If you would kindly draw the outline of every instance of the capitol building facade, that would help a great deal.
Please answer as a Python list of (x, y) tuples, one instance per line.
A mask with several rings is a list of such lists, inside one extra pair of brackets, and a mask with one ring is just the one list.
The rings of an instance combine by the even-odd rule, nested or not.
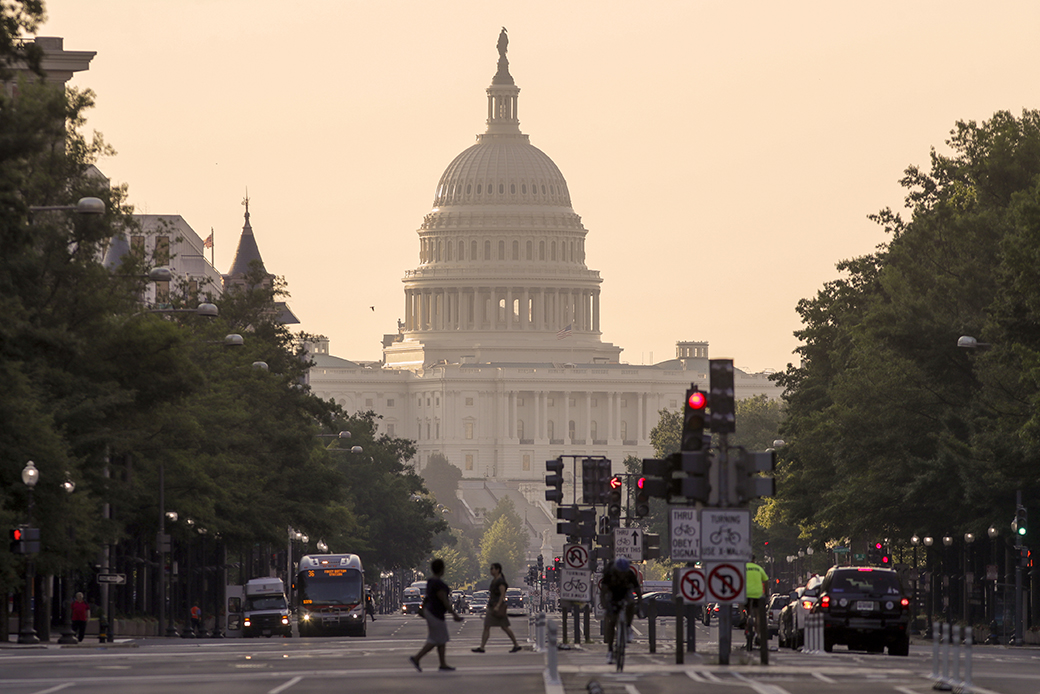
[[(384, 433), (417, 441), (419, 470), (437, 452), (461, 469), (464, 487), (502, 485), (532, 501), (543, 496), (546, 460), (562, 455), (606, 455), (620, 472), (625, 456), (652, 457), (650, 435), (662, 409), (677, 410), (690, 383), (708, 386), (708, 342), (677, 342), (675, 358), (652, 365), (629, 365), (620, 361), (621, 348), (601, 340), (600, 273), (585, 266), (587, 231), (572, 206), (567, 182), (558, 167), (521, 132), (518, 114), (519, 89), (509, 73), (504, 34), (500, 37), (498, 69), (487, 91), (487, 130), (448, 165), (436, 186), (433, 207), (419, 227), (419, 267), (405, 272), (403, 317), (394, 334), (385, 336), (382, 362), (360, 363), (331, 356), (328, 341), (309, 342), (310, 386), (316, 395), (339, 402), (347, 412), (374, 411)], [(736, 372), (736, 397), (780, 397), (780, 389), (765, 375)]]

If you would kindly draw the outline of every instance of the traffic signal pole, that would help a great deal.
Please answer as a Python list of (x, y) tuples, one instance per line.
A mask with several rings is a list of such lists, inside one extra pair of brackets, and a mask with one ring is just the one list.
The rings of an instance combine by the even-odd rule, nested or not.
[[(1024, 611), (1022, 567), (1023, 563), (1022, 540), (1016, 524), (1015, 532), (1015, 630), (1014, 645), (1020, 646), (1024, 644)], [(1019, 515), (1017, 510), (1022, 508), (1022, 493), (1020, 489), (1016, 493), (1016, 522)]]
[[(723, 432), (719, 435), (716, 463), (718, 471), (719, 488), (718, 492), (719, 506), (725, 508), (731, 503), (728, 494), (729, 485), (728, 480), (728, 434)], [(728, 666), (732, 642), (732, 610), (729, 604), (725, 604), (719, 612), (718, 628), (719, 634), (719, 664)]]

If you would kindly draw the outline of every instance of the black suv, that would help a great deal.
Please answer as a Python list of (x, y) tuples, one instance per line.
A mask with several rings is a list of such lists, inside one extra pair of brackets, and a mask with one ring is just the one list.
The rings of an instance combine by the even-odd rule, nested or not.
[(812, 611), (824, 615), (824, 650), (830, 652), (835, 644), (845, 644), (852, 650), (865, 650), (871, 652), (883, 652), (886, 646), (890, 655), (908, 656), (909, 650), (909, 598), (895, 570), (869, 567), (832, 567), (825, 576), (820, 588), (818, 600)]

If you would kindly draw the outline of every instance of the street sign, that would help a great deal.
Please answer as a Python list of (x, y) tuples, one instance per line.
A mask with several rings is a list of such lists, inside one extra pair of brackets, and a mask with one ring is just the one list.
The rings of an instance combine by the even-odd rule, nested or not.
[(751, 527), (750, 510), (745, 508), (718, 509), (704, 508), (701, 512), (700, 552), (702, 561), (723, 561), (746, 562), (751, 561)]
[(673, 561), (700, 561), (700, 522), (697, 509), (689, 507), (671, 507), (670, 535), (671, 557)]
[(703, 568), (691, 567), (675, 569), (676, 573), (677, 593), (686, 604), (704, 604), (706, 591), (706, 578)]
[(580, 602), (589, 602), (591, 598), (591, 571), (562, 568), (560, 572), (560, 600)]
[(616, 528), (614, 531), (615, 549), (614, 558), (626, 557), (631, 561), (642, 561), (643, 556), (643, 530), (640, 528)]
[(590, 556), (588, 547), (580, 544), (565, 544), (563, 554), (565, 568), (570, 569), (585, 570), (589, 569)]
[(745, 571), (746, 567), (744, 563), (725, 562), (705, 565), (707, 592), (710, 599), (721, 603), (745, 603)]
[(126, 574), (98, 574), (97, 579), (99, 583), (106, 584), (113, 584), (122, 585), (126, 583)]

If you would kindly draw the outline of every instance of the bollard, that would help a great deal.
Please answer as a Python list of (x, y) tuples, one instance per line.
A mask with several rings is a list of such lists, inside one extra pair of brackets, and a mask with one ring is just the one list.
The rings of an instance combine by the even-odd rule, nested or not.
[(939, 655), (943, 662), (941, 677), (933, 686), (934, 690), (948, 691), (953, 689), (949, 681), (949, 670), (951, 650), (951, 631), (950, 624), (944, 623), (941, 630), (942, 636), (942, 653)]
[(962, 627), (959, 625), (953, 625), (952, 630), (952, 636), (951, 651), (953, 646), (957, 647), (954, 656), (954, 665), (952, 675), (950, 682), (953, 686), (960, 682), (960, 665), (963, 648)]
[(656, 653), (656, 628), (657, 606), (657, 600), (648, 600), (646, 609), (648, 624), (649, 652), (652, 654)]
[(566, 644), (568, 643), (568, 609), (565, 607), (561, 607), (562, 629), (562, 639), (561, 643)]
[(557, 627), (555, 621), (550, 619), (547, 623), (547, 629), (546, 672), (547, 681), (552, 684), (561, 684), (558, 671), (557, 632)]
[(535, 651), (542, 651), (545, 647), (545, 636), (546, 617), (545, 613), (539, 613), (535, 619)]
[(106, 617), (102, 614), (99, 619), (99, 632), (98, 637), (100, 643), (106, 643), (108, 640), (107, 635), (108, 627), (108, 623)]
[(940, 675), (939, 671), (940, 653), (941, 631), (940, 623), (937, 620), (932, 626), (933, 646), (932, 669), (931, 680), (939, 681)]
[(966, 645), (965, 658), (964, 677), (961, 684), (961, 691), (970, 692), (972, 688), (972, 644), (973, 640), (972, 635), (972, 627), (968, 626), (965, 630), (965, 647)]

